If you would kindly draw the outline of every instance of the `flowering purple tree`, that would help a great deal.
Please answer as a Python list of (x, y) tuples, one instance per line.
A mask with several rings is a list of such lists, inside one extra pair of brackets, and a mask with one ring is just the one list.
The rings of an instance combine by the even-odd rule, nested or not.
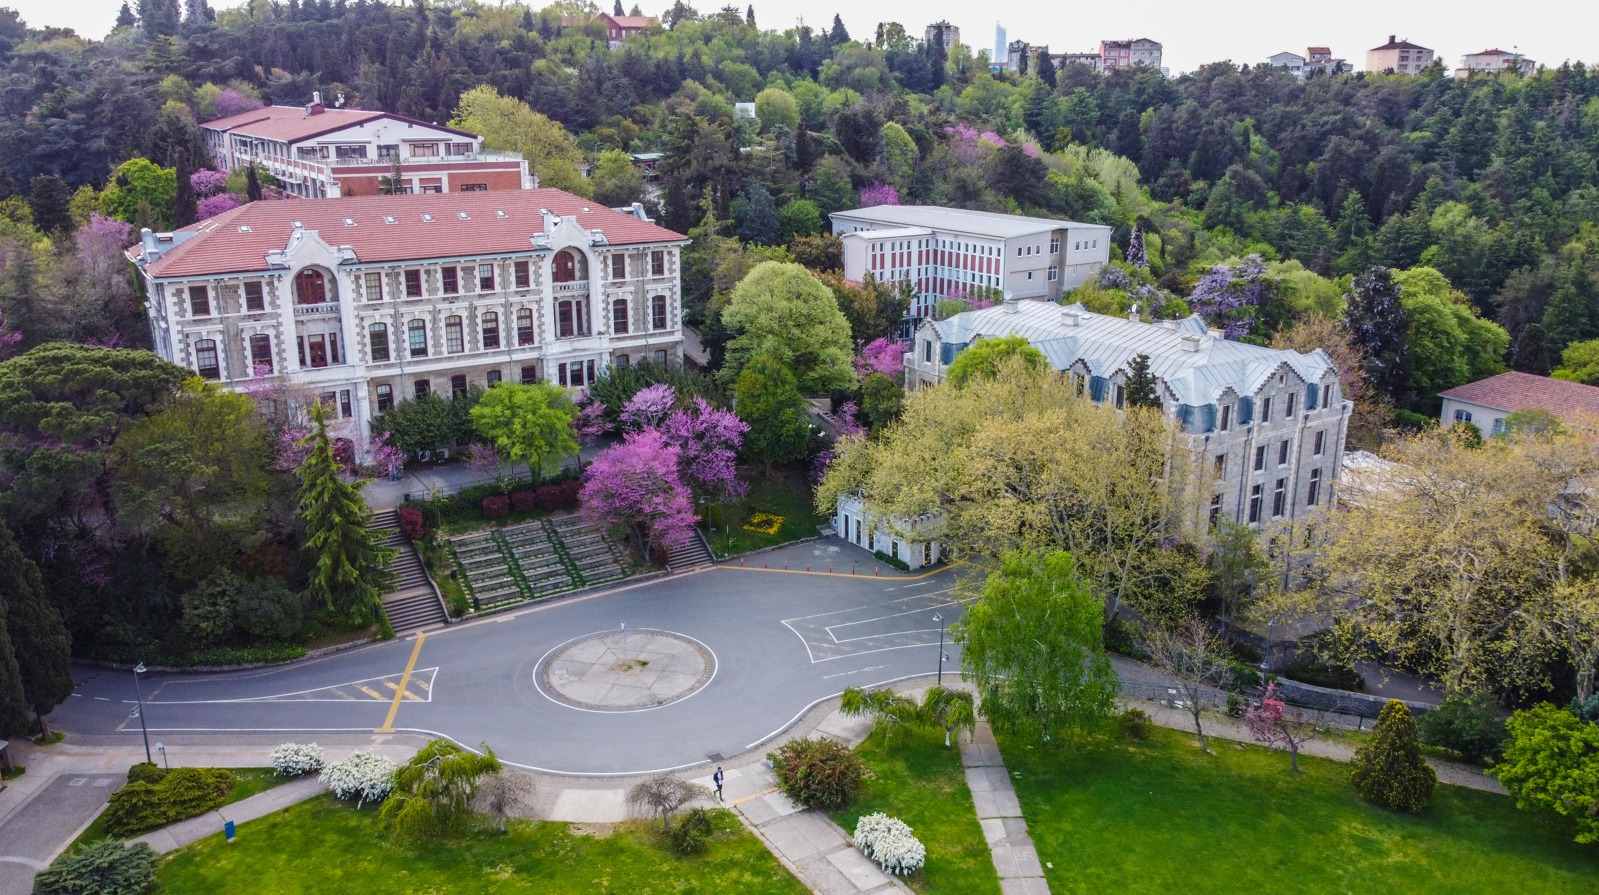
[(876, 206), (896, 206), (900, 204), (900, 197), (897, 189), (891, 185), (875, 182), (859, 191), (859, 207), (864, 208)]
[(742, 499), (748, 487), (737, 475), (736, 455), (749, 426), (733, 412), (712, 407), (704, 398), (696, 396), (691, 409), (674, 412), (665, 422), (660, 430), (668, 443), (678, 449), (682, 477), (692, 488), (721, 502)]
[(501, 466), (501, 458), (493, 446), (485, 443), (478, 442), (468, 446), (465, 454), (468, 467), (479, 473), (491, 473), (498, 474)]
[(1128, 249), (1126, 253), (1126, 260), (1131, 266), (1148, 269), (1147, 253), (1144, 236), (1141, 227), (1135, 224), (1130, 235)]
[(215, 102), (215, 112), (218, 118), (224, 118), (229, 116), (259, 109), (263, 106), (261, 101), (248, 96), (231, 87), (220, 91)]
[(1236, 268), (1220, 264), (1213, 266), (1196, 284), (1189, 298), (1190, 309), (1205, 318), (1210, 325), (1223, 329), (1225, 339), (1236, 340), (1250, 333), (1259, 309), (1274, 295), (1275, 279), (1267, 276), (1261, 255), (1247, 256)]
[(579, 469), (583, 468), (581, 449), (593, 446), (601, 435), (610, 430), (611, 424), (605, 419), (606, 405), (586, 395), (577, 403), (578, 413), (569, 425), (574, 438), (580, 446), (579, 457)]
[(13, 348), (22, 338), (22, 333), (7, 329), (3, 312), (0, 312), (0, 359), (8, 356)]
[(843, 402), (840, 406), (837, 416), (840, 422), (840, 436), (863, 436), (867, 430), (858, 420), (859, 408), (854, 401)]
[(380, 473), (396, 480), (402, 474), (406, 457), (404, 452), (390, 443), (391, 433), (385, 430), (376, 435), (371, 444), (373, 464)]
[(881, 337), (863, 345), (858, 339), (857, 344), (858, 355), (854, 362), (855, 370), (862, 380), (873, 373), (880, 373), (895, 379), (902, 371), (904, 362), (903, 357), (905, 349), (901, 343)]
[(675, 410), (676, 396), (672, 387), (664, 382), (643, 388), (626, 402), (620, 415), (620, 421), (624, 429), (639, 430), (658, 427)]
[(820, 485), (835, 456), (835, 452), (831, 449), (824, 449), (817, 454), (813, 461), (808, 477), (811, 484)]
[(638, 525), (643, 531), (647, 545), (671, 550), (689, 543), (696, 522), (691, 495), (680, 474), (680, 448), (669, 443), (663, 431), (651, 428), (625, 434), (623, 442), (602, 452), (588, 468), (581, 492), (582, 514), (592, 524), (611, 526)]
[(200, 220), (208, 219), (222, 213), (239, 207), (245, 203), (237, 196), (230, 193), (222, 193), (203, 198), (197, 205), (197, 215)]
[(1255, 740), (1269, 747), (1281, 745), (1290, 752), (1292, 771), (1298, 774), (1297, 755), (1302, 745), (1315, 738), (1317, 732), (1311, 718), (1300, 708), (1288, 708), (1280, 696), (1277, 683), (1273, 680), (1267, 687), (1259, 706), (1246, 709), (1244, 719)]
[(196, 195), (202, 198), (212, 196), (222, 192), (225, 188), (228, 177), (226, 173), (219, 170), (208, 168), (202, 168), (190, 175), (190, 184)]

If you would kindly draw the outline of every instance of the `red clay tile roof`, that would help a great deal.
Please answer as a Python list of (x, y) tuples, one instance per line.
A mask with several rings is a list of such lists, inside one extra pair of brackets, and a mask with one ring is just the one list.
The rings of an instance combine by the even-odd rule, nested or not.
[(1307, 54), (1314, 55), (1320, 54), (1325, 55), (1330, 55), (1330, 48), (1326, 47), (1307, 47)]
[[(584, 229), (601, 229), (612, 245), (662, 243), (686, 241), (682, 235), (561, 190), (539, 189), (457, 193), (260, 201), (226, 212), (178, 232), (195, 233), (145, 268), (151, 277), (191, 277), (266, 270), (266, 253), (286, 248), (297, 220), (309, 231), (317, 231), (330, 246), (350, 245), (362, 263), (492, 255), (532, 251), (531, 236), (546, 230), (540, 208), (559, 216), (575, 216)], [(422, 214), (431, 214), (433, 221), (423, 221)]]
[(624, 29), (646, 29), (658, 25), (658, 18), (646, 16), (619, 16), (606, 14), (608, 18)]
[(291, 106), (271, 106), (204, 123), (201, 127), (212, 130), (220, 130), (256, 138), (291, 143), (354, 126), (376, 119), (390, 119), (398, 122), (423, 126), (451, 134), (475, 139), (477, 135), (385, 112), (348, 109), (326, 109), (313, 115), (307, 114), (305, 107)]
[(1528, 409), (1541, 409), (1568, 421), (1580, 416), (1599, 418), (1599, 387), (1512, 371), (1443, 391), (1440, 396), (1512, 412)]

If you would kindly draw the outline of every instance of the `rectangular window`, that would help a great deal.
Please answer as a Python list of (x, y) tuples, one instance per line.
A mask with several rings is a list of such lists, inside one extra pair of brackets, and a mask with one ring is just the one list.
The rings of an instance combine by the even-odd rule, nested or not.
[(382, 413), (392, 409), (394, 404), (393, 389), (391, 385), (384, 384), (376, 386), (376, 408), (378, 413)]
[(1280, 443), (1278, 454), (1278, 465), (1287, 465), (1289, 458), (1290, 441), (1285, 440)]
[(1229, 404), (1222, 407), (1219, 428), (1220, 431), (1228, 431), (1230, 428), (1232, 415), (1233, 405)]
[(494, 265), (487, 263), (478, 265), (477, 271), (478, 285), (479, 291), (486, 292), (494, 290), (495, 284)]
[(1218, 478), (1224, 477), (1226, 472), (1226, 454), (1219, 454), (1214, 459), (1214, 475)]
[(525, 365), (520, 368), (520, 380), (522, 384), (533, 384), (539, 381), (538, 370), (537, 365)]
[(1114, 405), (1116, 409), (1123, 409), (1125, 401), (1125, 387), (1119, 384), (1115, 386), (1114, 395)]
[(572, 302), (566, 301), (558, 303), (557, 312), (557, 338), (569, 338), (573, 336), (575, 331), (574, 316), (574, 306)]
[(1321, 469), (1313, 469), (1310, 473), (1307, 493), (1306, 506), (1317, 506), (1319, 498), (1319, 492), (1321, 481)]
[(263, 285), (258, 280), (244, 283), (245, 308), (247, 312), (257, 312), (264, 311), (264, 302)]
[(1276, 482), (1274, 492), (1273, 508), (1272, 513), (1273, 518), (1281, 517), (1284, 513), (1286, 500), (1286, 479), (1279, 478)]
[(513, 274), (515, 287), (519, 289), (525, 289), (530, 287), (530, 269), (529, 262), (525, 261), (517, 261), (513, 263)]
[(628, 334), (628, 302), (623, 299), (613, 300), (613, 315), (612, 328), (613, 334), (619, 335)]
[(1322, 456), (1324, 448), (1325, 431), (1317, 431), (1313, 438), (1313, 456)]
[(415, 319), (408, 322), (407, 327), (407, 333), (410, 357), (426, 357), (428, 353), (426, 325), (425, 320)]
[(341, 390), (339, 393), (339, 405), (341, 418), (349, 418), (353, 417), (353, 410), (350, 390)]
[(252, 370), (269, 373), (273, 371), (274, 365), (271, 347), (271, 336), (263, 334), (258, 334), (250, 336), (249, 347)]
[(650, 265), (651, 263), (651, 276), (665, 276), (665, 260), (666, 252), (659, 250), (651, 251)]
[(1214, 527), (1219, 521), (1221, 513), (1223, 500), (1223, 496), (1219, 493), (1214, 495), (1211, 501), (1209, 509), (1209, 524)]
[(205, 317), (210, 316), (211, 312), (207, 286), (188, 286), (188, 296), (192, 317)]
[(530, 346), (534, 344), (535, 331), (533, 313), (531, 309), (519, 309), (516, 313), (518, 346)]
[(459, 185), (458, 191), (463, 192), (474, 192), (487, 191), (488, 187), (486, 183), (464, 183)]
[(928, 364), (932, 363), (933, 344), (930, 340), (922, 342), (923, 348), (923, 362)]
[(371, 360), (374, 363), (386, 362), (390, 360), (390, 348), (387, 331), (387, 323), (374, 323), (369, 325), (369, 344)]
[(1251, 487), (1248, 517), (1248, 523), (1259, 523), (1263, 490), (1263, 486), (1257, 483)]
[(558, 365), (558, 384), (564, 387), (568, 385), (568, 364), (562, 363)]
[(1047, 280), (1053, 283), (1059, 279), (1059, 270), (1058, 266), (1053, 266), (1053, 265), (1048, 268), (1048, 273)]
[(462, 318), (454, 315), (445, 318), (446, 352), (452, 354), (464, 352), (464, 338)]
[(667, 300), (665, 296), (653, 296), (652, 301), (652, 330), (663, 330), (667, 328), (668, 320)]
[(1297, 393), (1290, 392), (1287, 396), (1285, 410), (1285, 418), (1291, 418), (1295, 416), (1296, 410), (1296, 405)]
[(622, 369), (628, 369), (631, 365), (631, 360), (629, 355), (625, 354), (619, 354), (614, 359), (614, 363), (617, 368)]
[(487, 350), (499, 349), (500, 345), (500, 337), (498, 321), (498, 314), (493, 312), (487, 312), (482, 315), (482, 349)]
[(1056, 237), (1050, 240), (1049, 251), (1050, 255), (1055, 255), (1059, 253), (1060, 249), (1060, 239)]
[(1262, 409), (1260, 421), (1262, 425), (1271, 421), (1272, 401), (1272, 397), (1269, 396), (1262, 399)]
[(404, 271), (405, 290), (407, 298), (418, 298), (423, 296), (422, 273), (420, 270), (413, 269)]
[(499, 384), (502, 380), (502, 372), (498, 369), (492, 369), (487, 371), (486, 376), (486, 384), (491, 388)]
[(411, 145), (411, 157), (439, 157), (439, 147), (437, 143), (417, 143)]
[(1260, 471), (1264, 469), (1265, 461), (1265, 454), (1266, 448), (1264, 445), (1256, 446), (1253, 467), (1255, 471)]
[(379, 301), (383, 299), (382, 290), (382, 274), (377, 272), (369, 272), (364, 275), (364, 286), (365, 296), (368, 301)]
[(306, 353), (309, 367), (316, 368), (326, 367), (329, 363), (329, 347), (327, 343), (327, 337), (323, 334), (313, 334), (305, 337)]
[(1500, 436), (1508, 433), (1508, 425), (1504, 418), (1496, 418), (1493, 422), (1491, 428), (1491, 434), (1494, 436)]
[(597, 378), (597, 362), (593, 360), (586, 361), (587, 379), (587, 383), (592, 385)]
[(429, 380), (425, 379), (420, 379), (415, 381), (414, 386), (414, 398), (421, 399), (431, 393), (431, 388)]
[(457, 268), (453, 267), (445, 267), (441, 269), (442, 281), (442, 290), (444, 294), (453, 295), (459, 293), (458, 274)]
[(621, 280), (626, 278), (626, 259), (625, 255), (619, 253), (615, 253), (610, 256), (611, 279), (616, 280)]
[(196, 370), (204, 378), (210, 380), (220, 379), (219, 357), (215, 340), (206, 339), (195, 342)]
[(468, 388), (466, 375), (458, 375), (451, 376), (451, 389), (452, 397), (461, 397), (467, 394)]

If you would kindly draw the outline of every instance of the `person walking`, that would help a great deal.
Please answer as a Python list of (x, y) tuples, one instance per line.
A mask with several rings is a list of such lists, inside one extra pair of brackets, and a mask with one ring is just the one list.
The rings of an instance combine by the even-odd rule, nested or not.
[(723, 801), (723, 788), (725, 776), (722, 767), (718, 765), (712, 777), (714, 785), (716, 798), (719, 802)]

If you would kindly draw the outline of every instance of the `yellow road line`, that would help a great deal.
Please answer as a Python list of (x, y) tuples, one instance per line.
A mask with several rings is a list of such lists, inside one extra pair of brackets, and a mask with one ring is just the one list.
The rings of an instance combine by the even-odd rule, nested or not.
[(430, 684), (426, 681), (420, 678), (413, 682), (423, 690), (426, 691), (431, 689)]
[(402, 675), (401, 681), (382, 726), (374, 730), (378, 733), (394, 733), (393, 723), (408, 683), (420, 653), (425, 637), (425, 633), (418, 633), (416, 640), (408, 662)]
[(739, 572), (739, 571), (803, 575), (819, 575), (823, 576), (864, 579), (873, 579), (883, 581), (913, 581), (935, 576), (963, 563), (953, 563), (947, 567), (917, 575), (898, 575), (887, 577), (856, 571), (852, 574), (840, 565), (835, 566), (836, 571), (789, 569), (755, 568), (746, 566), (718, 565), (713, 568), (717, 570)]
[(387, 698), (385, 695), (376, 690), (367, 687), (363, 685), (356, 685), (357, 689), (374, 699), (381, 701)]

